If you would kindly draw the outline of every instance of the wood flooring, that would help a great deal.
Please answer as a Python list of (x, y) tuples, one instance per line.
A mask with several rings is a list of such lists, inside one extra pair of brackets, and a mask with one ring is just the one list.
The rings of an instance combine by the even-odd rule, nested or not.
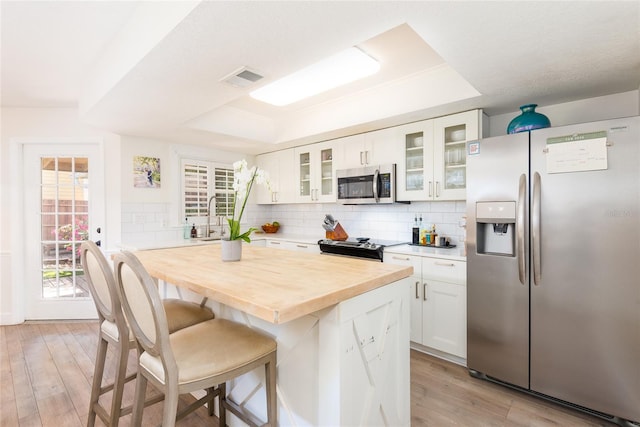
[[(0, 327), (0, 427), (50, 426), (55, 427), (85, 426), (97, 343), (98, 322), (29, 322), (20, 325)], [(413, 350), (411, 356), (411, 426), (609, 426), (613, 424), (504, 387), (470, 377), (465, 368)], [(187, 426), (218, 426), (217, 418), (207, 416), (206, 409), (202, 408), (177, 424)], [(157, 425), (161, 422), (162, 402), (145, 409), (143, 426)], [(134, 386), (132, 381), (125, 389), (125, 402), (132, 402)], [(112, 377), (112, 356), (111, 351), (107, 363), (107, 376)], [(131, 415), (122, 418), (120, 425), (129, 427)], [(133, 351), (129, 361), (130, 373), (135, 365)], [(180, 404), (185, 406), (194, 399), (185, 396)], [(103, 425), (98, 419), (95, 425)], [(150, 385), (150, 394), (155, 392)]]

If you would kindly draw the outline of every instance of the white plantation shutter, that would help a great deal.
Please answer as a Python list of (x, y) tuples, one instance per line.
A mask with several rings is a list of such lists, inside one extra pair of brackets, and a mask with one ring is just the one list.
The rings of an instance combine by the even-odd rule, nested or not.
[(207, 216), (208, 189), (209, 185), (209, 167), (205, 164), (200, 164), (193, 162), (185, 161), (183, 163), (183, 172), (184, 182), (183, 191), (184, 198), (183, 200), (185, 217)]
[(223, 215), (231, 217), (233, 214), (233, 182), (234, 174), (232, 169), (228, 168), (215, 168), (215, 188), (216, 210), (216, 215)]
[(220, 215), (231, 216), (233, 212), (233, 170), (231, 166), (214, 165), (213, 163), (203, 161), (183, 159), (182, 164), (183, 188), (183, 208), (185, 217), (208, 216), (208, 201), (211, 196), (215, 196), (215, 211), (214, 215)]

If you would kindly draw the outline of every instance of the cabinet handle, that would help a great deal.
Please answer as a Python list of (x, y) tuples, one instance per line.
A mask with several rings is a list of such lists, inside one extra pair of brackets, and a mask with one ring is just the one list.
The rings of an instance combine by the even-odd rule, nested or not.
[(423, 285), (423, 300), (426, 301), (428, 300), (427, 295), (427, 287), (428, 283), (426, 281)]
[(431, 181), (429, 181), (429, 192), (428, 196), (431, 197), (433, 196), (433, 182)]
[(435, 262), (435, 265), (451, 267), (455, 267), (455, 264), (453, 263), (437, 262)]
[(415, 299), (419, 299), (419, 290), (418, 292), (419, 281), (416, 281), (415, 284)]
[(309, 247), (307, 245), (303, 245), (297, 244), (299, 245), (295, 245), (299, 248), (303, 248), (305, 249)]
[(392, 259), (399, 260), (408, 261), (411, 259), (408, 257), (402, 257), (396, 256), (392, 256)]
[(435, 192), (436, 197), (440, 197), (440, 182), (438, 181), (436, 181), (435, 188), (436, 194)]
[(363, 159), (363, 155), (364, 153), (362, 150), (360, 153), (360, 164), (363, 165), (365, 164)]
[(280, 243), (281, 242), (273, 241), (268, 242), (273, 245), (279, 245)]
[(365, 151), (365, 164), (369, 164), (370, 160), (369, 159), (369, 151)]

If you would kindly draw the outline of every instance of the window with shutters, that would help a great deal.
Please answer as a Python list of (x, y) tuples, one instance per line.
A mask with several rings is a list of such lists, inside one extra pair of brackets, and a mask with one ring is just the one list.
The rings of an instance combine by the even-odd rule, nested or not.
[(233, 216), (233, 170), (231, 166), (221, 165), (205, 161), (182, 159), (183, 192), (183, 208), (185, 217), (206, 217), (208, 213), (208, 204), (211, 197), (215, 198), (215, 204), (212, 200), (212, 210), (215, 206), (215, 215)]

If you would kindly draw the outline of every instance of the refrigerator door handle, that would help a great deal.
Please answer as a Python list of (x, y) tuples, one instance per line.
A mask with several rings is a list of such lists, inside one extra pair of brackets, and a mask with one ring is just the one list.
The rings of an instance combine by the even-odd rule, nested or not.
[(518, 268), (520, 281), (524, 286), (526, 278), (525, 275), (526, 266), (524, 238), (525, 225), (526, 187), (526, 175), (522, 174), (519, 180), (518, 203), (516, 223), (517, 245)]
[(532, 211), (532, 230), (531, 228), (532, 239), (533, 269), (534, 285), (540, 285), (541, 279), (541, 262), (540, 258), (541, 252), (541, 238), (540, 234), (541, 228), (540, 229), (541, 213), (541, 178), (539, 173), (535, 171), (533, 178)]

